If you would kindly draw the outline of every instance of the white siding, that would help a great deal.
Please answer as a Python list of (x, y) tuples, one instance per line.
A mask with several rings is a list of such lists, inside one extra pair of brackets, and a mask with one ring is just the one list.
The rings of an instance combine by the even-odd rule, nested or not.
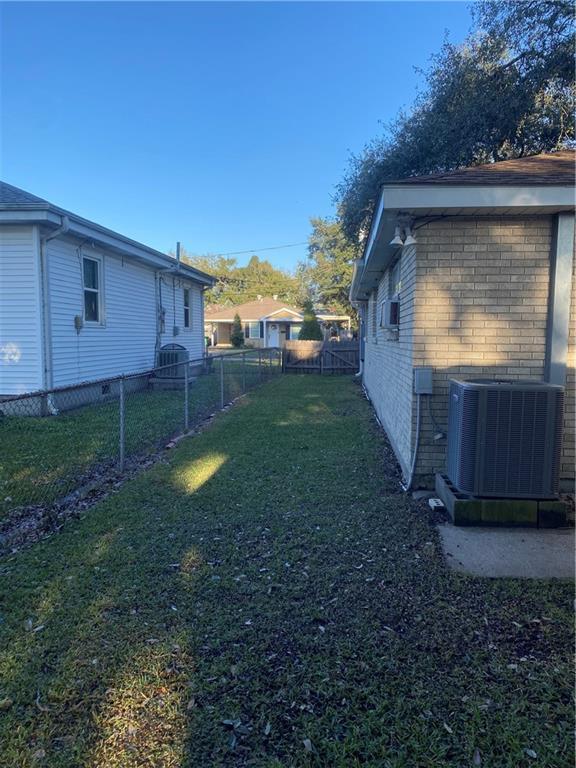
[[(200, 285), (164, 274), (162, 281), (162, 304), (165, 311), (165, 323), (164, 332), (161, 337), (161, 344), (178, 344), (187, 348), (191, 359), (204, 357), (204, 342), (203, 299)], [(184, 288), (190, 289), (190, 328), (184, 328)], [(180, 332), (175, 336), (173, 330), (176, 325)]]
[(34, 226), (1, 226), (0, 231), (0, 394), (17, 394), (42, 388), (42, 346), (38, 233)]
[[(103, 258), (102, 292), (103, 324), (99, 325), (85, 324), (79, 334), (74, 327), (74, 316), (83, 314), (83, 296), (81, 260), (76, 243), (59, 237), (48, 244), (50, 286), (52, 347), (54, 376), (54, 387), (153, 368), (155, 361), (156, 326), (156, 307), (154, 269), (104, 250), (84, 246), (83, 253), (86, 257), (97, 256)], [(200, 288), (191, 282), (191, 329), (184, 329), (182, 288), (176, 288), (176, 313), (181, 332), (176, 338), (172, 336), (172, 294), (164, 285), (164, 304), (166, 311), (166, 332), (162, 338), (162, 344), (174, 341), (187, 347), (192, 357), (201, 356), (203, 349), (202, 309)]]

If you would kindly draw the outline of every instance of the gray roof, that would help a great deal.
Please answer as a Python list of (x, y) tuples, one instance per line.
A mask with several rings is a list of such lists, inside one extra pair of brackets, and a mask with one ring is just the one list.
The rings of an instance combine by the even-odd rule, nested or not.
[(45, 200), (10, 184), (0, 181), (0, 205), (15, 205), (19, 206), (24, 205), (36, 205), (40, 203), (46, 206), (50, 204)]
[(174, 258), (168, 255), (89, 220), (53, 204), (46, 200), (5, 182), (0, 182), (0, 211), (25, 211), (29, 212), (42, 211), (62, 217), (66, 217), (72, 222), (89, 229), (94, 232), (96, 241), (98, 234), (100, 234), (137, 249), (141, 258), (152, 257), (163, 261), (168, 269), (178, 269), (180, 273), (207, 285), (211, 285), (216, 281), (213, 277), (182, 262), (178, 268)]

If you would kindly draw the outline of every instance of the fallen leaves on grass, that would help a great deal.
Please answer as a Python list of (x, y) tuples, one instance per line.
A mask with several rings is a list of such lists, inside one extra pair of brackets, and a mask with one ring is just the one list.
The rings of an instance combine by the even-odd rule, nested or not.
[(445, 567), (428, 510), (399, 493), (397, 464), (359, 389), (348, 380), (289, 377), (254, 396), (252, 404), (232, 411), (196, 439), (179, 443), (169, 458), (93, 508), (91, 514), (64, 527), (60, 535), (8, 559), (0, 568), (5, 595), (0, 626), (2, 695), (19, 703), (2, 711), (0, 737), (10, 765), (25, 765), (34, 749), (42, 747), (57, 768), (132, 768), (141, 764), (173, 768), (305, 765), (357, 768), (367, 765), (432, 766), (494, 765), (516, 768), (533, 759), (521, 745), (538, 744), (538, 760), (552, 765), (568, 753), (570, 737), (550, 724), (570, 721), (571, 585), (557, 583), (480, 580), (457, 575)]

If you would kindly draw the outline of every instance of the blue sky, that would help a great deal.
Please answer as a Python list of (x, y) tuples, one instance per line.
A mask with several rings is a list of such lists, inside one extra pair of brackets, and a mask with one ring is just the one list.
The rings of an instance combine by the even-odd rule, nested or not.
[(416, 73), (441, 46), (446, 30), (454, 43), (464, 39), (471, 22), (468, 4), (457, 2), (307, 3), (112, 3), (4, 3), (1, 8), (1, 178), (84, 216), (166, 252), (179, 239), (190, 253), (223, 252), (253, 249), (280, 267), (291, 268), (306, 254), (306, 246), (267, 253), (259, 248), (305, 241), (310, 233), (309, 216), (333, 214), (332, 195), (350, 156), (381, 131), (380, 121), (390, 121), (401, 107), (411, 104), (422, 77)]

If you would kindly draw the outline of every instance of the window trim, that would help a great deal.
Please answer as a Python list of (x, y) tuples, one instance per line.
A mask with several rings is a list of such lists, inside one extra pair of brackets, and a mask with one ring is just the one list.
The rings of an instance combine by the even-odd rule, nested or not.
[(290, 323), (287, 325), (288, 331), (287, 340), (298, 340), (299, 334), (301, 330), (303, 324), (301, 321), (297, 323)]
[(376, 339), (378, 334), (378, 312), (379, 304), (378, 300), (379, 292), (376, 288), (372, 293), (372, 302), (370, 322), (371, 328), (371, 335), (373, 339)]
[[(261, 339), (262, 337), (261, 332), (262, 334), (262, 326), (260, 321), (246, 321), (244, 329), (245, 334), (245, 338), (254, 339)], [(255, 326), (258, 326), (258, 335), (253, 335), (251, 331), (251, 326)]]
[(183, 322), (184, 328), (191, 329), (191, 289), (188, 287), (183, 287)]
[[(82, 304), (82, 316), (84, 325), (96, 327), (105, 325), (105, 312), (103, 296), (104, 294), (104, 260), (101, 255), (93, 254), (88, 255), (82, 254), (81, 271), (81, 278), (82, 290), (81, 294)], [(84, 263), (86, 260), (95, 262), (97, 265), (97, 272), (98, 288), (95, 289), (85, 286)], [(98, 320), (88, 320), (86, 317), (86, 308), (85, 295), (87, 291), (93, 293), (97, 293)]]
[(388, 293), (390, 298), (399, 297), (402, 287), (402, 279), (401, 266), (402, 256), (400, 255), (392, 265), (389, 270), (388, 283), (389, 288)]

